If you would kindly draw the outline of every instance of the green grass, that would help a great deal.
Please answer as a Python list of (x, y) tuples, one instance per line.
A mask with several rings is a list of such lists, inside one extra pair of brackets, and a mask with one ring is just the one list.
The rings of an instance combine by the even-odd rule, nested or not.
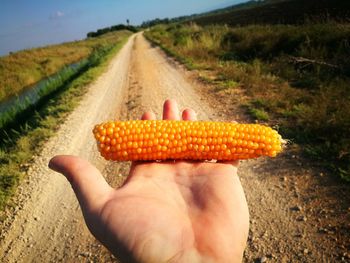
[(269, 120), (269, 116), (267, 112), (263, 110), (254, 108), (249, 108), (249, 112), (254, 119), (262, 121), (267, 121)]
[(146, 36), (166, 49), (175, 57), (190, 60), (197, 70), (206, 69), (211, 69), (208, 78), (205, 72), (200, 74), (202, 79), (208, 79), (213, 82), (212, 75), (216, 76), (215, 80), (216, 92), (230, 87), (229, 83), (233, 83), (232, 88), (242, 88), (246, 98), (241, 101), (242, 105), (246, 105), (247, 112), (255, 119), (272, 123), (278, 123), (283, 136), (298, 143), (308, 156), (323, 165), (330, 168), (345, 179), (350, 181), (350, 39), (350, 24), (330, 22), (300, 25), (253, 25), (242, 27), (232, 27), (213, 25), (202, 27), (195, 24), (181, 24), (157, 25), (146, 32)]
[(267, 112), (271, 106), (271, 102), (263, 99), (258, 99), (254, 100), (251, 100), (249, 104), (247, 106), (247, 110), (248, 112), (255, 120), (262, 121), (266, 122), (270, 120), (270, 117), (268, 112)]
[(102, 55), (97, 57), (94, 63), (92, 63), (90, 68), (78, 77), (66, 85), (37, 110), (35, 114), (29, 117), (25, 123), (22, 123), (19, 129), (10, 131), (2, 134), (2, 138), (6, 138), (2, 143), (0, 149), (0, 211), (4, 208), (15, 191), (17, 186), (25, 175), (27, 165), (32, 159), (34, 155), (39, 153), (43, 145), (58, 128), (69, 113), (78, 105), (81, 98), (87, 89), (87, 85), (96, 79), (107, 67), (108, 63), (112, 58), (126, 42), (130, 33), (126, 32), (120, 33), (112, 33), (118, 35), (118, 39), (115, 43), (114, 47), (106, 52)]

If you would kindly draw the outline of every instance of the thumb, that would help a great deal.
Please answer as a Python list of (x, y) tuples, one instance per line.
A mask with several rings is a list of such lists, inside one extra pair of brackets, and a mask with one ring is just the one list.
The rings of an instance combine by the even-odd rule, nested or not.
[(51, 159), (49, 163), (49, 168), (64, 175), (70, 183), (75, 193), (78, 200), (83, 211), (87, 212), (91, 212), (96, 209), (99, 209), (106, 201), (111, 193), (112, 189), (107, 183), (101, 173), (92, 165), (87, 161), (75, 156), (66, 156), (62, 155), (60, 156), (56, 156)]

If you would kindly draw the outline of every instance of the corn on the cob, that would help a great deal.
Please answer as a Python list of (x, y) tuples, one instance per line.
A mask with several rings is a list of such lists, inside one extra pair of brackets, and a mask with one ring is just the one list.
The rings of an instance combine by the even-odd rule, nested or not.
[(242, 124), (207, 121), (186, 121), (164, 120), (134, 120), (130, 121), (118, 121), (103, 123), (95, 126), (93, 130), (94, 135), (97, 141), (98, 148), (101, 154), (105, 159), (122, 161), (149, 160), (183, 159), (202, 160), (233, 160), (255, 158), (261, 156), (268, 156), (273, 157), (282, 150), (282, 138), (277, 132), (269, 127), (257, 124)]

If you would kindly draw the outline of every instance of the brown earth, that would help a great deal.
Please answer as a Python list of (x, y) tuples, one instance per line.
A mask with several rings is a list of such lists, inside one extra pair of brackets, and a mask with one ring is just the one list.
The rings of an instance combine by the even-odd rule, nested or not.
[[(113, 163), (104, 161), (97, 153), (91, 131), (94, 124), (111, 119), (126, 119), (139, 118), (144, 111), (152, 109), (160, 117), (163, 100), (170, 98), (176, 99), (180, 108), (190, 107), (196, 110), (199, 119), (248, 121), (237, 106), (240, 94), (216, 93), (214, 87), (198, 82), (198, 72), (186, 70), (180, 65), (165, 56), (158, 48), (153, 46), (139, 33), (132, 37), (110, 64), (108, 70), (92, 85), (79, 106), (62, 125), (56, 136), (49, 140), (41, 153), (30, 166), (27, 176), (18, 189), (18, 193), (13, 201), (15, 205), (7, 209), (3, 215), (6, 219), (2, 222), (0, 236), (0, 262), (116, 262), (117, 260), (93, 238), (86, 228), (80, 209), (72, 190), (66, 179), (48, 169), (47, 164), (50, 158), (57, 154), (73, 154), (86, 158), (99, 168), (110, 183), (116, 187), (122, 183), (128, 172), (129, 165), (125, 163)], [(350, 262), (350, 186), (343, 183), (327, 172), (303, 159), (295, 146), (289, 145), (281, 156), (274, 159), (264, 159), (241, 162), (239, 173), (247, 198), (251, 217), (250, 234), (244, 258), (244, 262)]]

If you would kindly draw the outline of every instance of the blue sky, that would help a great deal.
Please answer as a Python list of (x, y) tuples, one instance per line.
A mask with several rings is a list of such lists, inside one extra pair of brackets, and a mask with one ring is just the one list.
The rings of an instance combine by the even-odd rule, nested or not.
[(126, 23), (126, 19), (129, 19), (131, 24), (138, 25), (147, 20), (158, 18), (173, 17), (198, 13), (246, 1), (244, 0), (179, 0), (173, 1), (151, 0), (102, 0), (98, 1), (84, 0), (40, 0), (0, 0), (0, 56), (5, 55), (12, 51), (75, 40), (83, 39), (88, 32), (101, 28), (121, 23)]

